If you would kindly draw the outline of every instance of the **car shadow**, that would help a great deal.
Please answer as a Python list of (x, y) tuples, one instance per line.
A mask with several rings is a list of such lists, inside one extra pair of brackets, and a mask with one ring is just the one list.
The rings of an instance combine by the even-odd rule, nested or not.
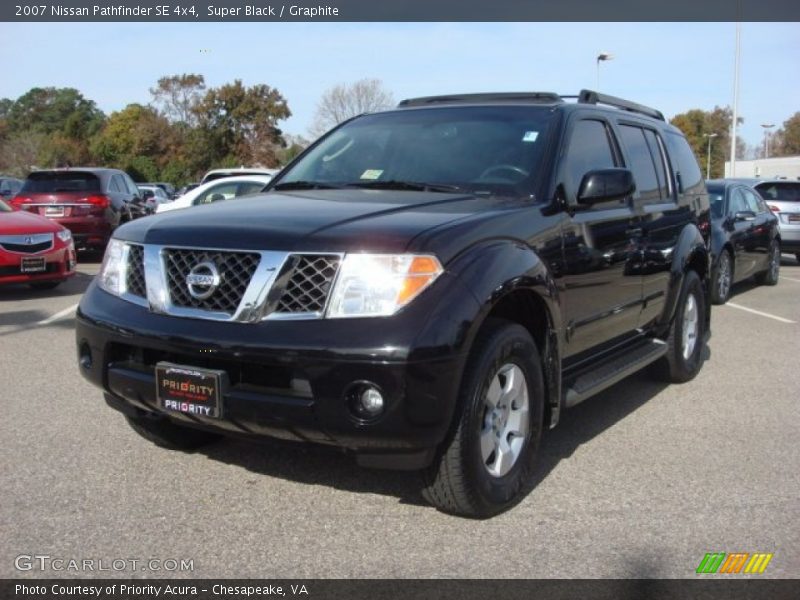
[(84, 293), (95, 276), (85, 273), (79, 271), (74, 275), (54, 289), (45, 290), (32, 288), (26, 284), (11, 284), (0, 287), (0, 303), (5, 302), (22, 301), (37, 298), (52, 298), (72, 296)]
[[(421, 477), (419, 472), (374, 470), (358, 467), (352, 457), (334, 449), (314, 445), (267, 440), (255, 442), (248, 440), (230, 439), (201, 449), (209, 459), (243, 467), (253, 473), (311, 485), (325, 486), (353, 493), (381, 494), (397, 498), (400, 503), (422, 506), (429, 506), (421, 494)], [(662, 391), (668, 384), (653, 381), (646, 372), (642, 371), (563, 413), (559, 424), (555, 429), (544, 432), (532, 481), (518, 501), (523, 500), (534, 487), (546, 479), (561, 461), (573, 455), (580, 447), (626, 418)], [(703, 356), (704, 362), (710, 359), (710, 350), (706, 345)]]

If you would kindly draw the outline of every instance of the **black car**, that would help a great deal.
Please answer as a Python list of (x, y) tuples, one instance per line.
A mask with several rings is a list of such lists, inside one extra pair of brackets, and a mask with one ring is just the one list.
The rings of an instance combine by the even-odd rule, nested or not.
[(14, 208), (35, 213), (55, 221), (70, 230), (78, 248), (104, 248), (114, 231), (119, 225), (148, 214), (144, 201), (135, 183), (124, 171), (118, 169), (89, 167), (77, 167), (66, 169), (38, 170), (29, 174), (18, 194), (9, 202)]
[(711, 240), (712, 262), (711, 299), (714, 304), (724, 304), (729, 298), (732, 285), (754, 276), (759, 284), (774, 285), (778, 283), (781, 251), (781, 239), (777, 217), (770, 210), (766, 202), (753, 188), (734, 180), (712, 180), (707, 182), (712, 215), (712, 231)]
[(136, 431), (159, 446), (190, 449), (225, 434), (244, 434), (331, 445), (353, 453), (362, 466), (423, 470), (425, 498), (444, 511), (478, 517), (493, 515), (517, 502), (531, 481), (542, 429), (556, 426), (563, 411), (646, 366), (665, 381), (687, 382), (700, 371), (710, 320), (707, 192), (698, 164), (684, 136), (655, 109), (585, 90), (575, 101), (550, 93), (475, 94), (406, 100), (397, 109), (353, 118), (314, 143), (271, 181), (264, 195), (165, 214), (127, 224), (115, 233), (101, 271), (79, 303), (76, 337), (81, 373), (105, 392), (106, 403), (123, 413)]

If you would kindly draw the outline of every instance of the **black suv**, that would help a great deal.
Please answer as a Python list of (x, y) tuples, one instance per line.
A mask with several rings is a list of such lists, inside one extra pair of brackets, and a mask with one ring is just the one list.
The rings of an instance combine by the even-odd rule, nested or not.
[(192, 448), (223, 434), (246, 434), (333, 445), (353, 452), (364, 466), (424, 470), (424, 497), (445, 512), (486, 517), (512, 505), (528, 488), (543, 427), (554, 427), (563, 411), (646, 366), (666, 381), (686, 382), (698, 373), (709, 331), (708, 262), (709, 202), (699, 167), (684, 137), (654, 109), (586, 90), (569, 100), (550, 93), (475, 94), (405, 100), (395, 110), (356, 117), (325, 135), (276, 176), (262, 195), (132, 222), (115, 231), (100, 273), (81, 301), (76, 327), (80, 370), (141, 435), (164, 447)]

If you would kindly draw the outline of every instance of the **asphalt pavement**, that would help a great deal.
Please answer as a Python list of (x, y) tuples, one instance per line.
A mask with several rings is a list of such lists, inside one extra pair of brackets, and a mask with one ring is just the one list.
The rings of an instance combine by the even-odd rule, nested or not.
[[(78, 277), (48, 293), (21, 287), (0, 288), (0, 553), (0, 577), (215, 577), (450, 578), (695, 577), (695, 569), (707, 552), (766, 552), (775, 554), (762, 577), (800, 577), (800, 384), (800, 265), (786, 254), (777, 287), (736, 286), (729, 305), (712, 309), (712, 335), (702, 372), (689, 384), (666, 386), (638, 374), (565, 413), (558, 428), (544, 435), (535, 488), (515, 509), (485, 522), (441, 514), (421, 500), (417, 474), (361, 469), (347, 456), (314, 447), (226, 440), (194, 454), (161, 450), (131, 432), (122, 416), (106, 406), (99, 391), (79, 377), (74, 346), (74, 307), (99, 266), (98, 256), (83, 256)], [(69, 560), (92, 560), (96, 572), (69, 571)], [(116, 560), (129, 561), (124, 569), (98, 572)], [(192, 570), (169, 569), (173, 561), (191, 561)]]

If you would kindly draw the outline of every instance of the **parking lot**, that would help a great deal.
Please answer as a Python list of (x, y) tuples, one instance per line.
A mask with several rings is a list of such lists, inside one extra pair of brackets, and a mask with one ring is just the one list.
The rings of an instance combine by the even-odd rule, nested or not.
[(426, 505), (419, 495), (415, 473), (363, 470), (347, 457), (325, 449), (227, 440), (194, 454), (163, 451), (132, 433), (121, 415), (105, 406), (101, 393), (78, 376), (74, 346), (74, 307), (99, 267), (99, 256), (82, 255), (79, 276), (52, 292), (32, 291), (25, 287), (0, 288), (0, 435), (3, 441), (0, 475), (0, 577), (93, 576), (89, 573), (17, 570), (14, 559), (20, 555), (45, 555), (67, 559), (193, 560), (193, 572), (118, 571), (102, 575), (212, 577), (479, 577), (483, 578), (598, 577), (691, 577), (706, 552), (767, 552), (775, 554), (763, 577), (800, 577), (800, 401), (800, 301), (800, 265), (785, 254), (777, 287), (735, 286), (729, 305), (713, 308), (711, 338), (706, 363), (696, 381), (667, 387), (638, 374), (567, 412), (558, 428), (545, 434), (539, 460), (537, 486), (517, 508), (485, 522), (447, 516)]

